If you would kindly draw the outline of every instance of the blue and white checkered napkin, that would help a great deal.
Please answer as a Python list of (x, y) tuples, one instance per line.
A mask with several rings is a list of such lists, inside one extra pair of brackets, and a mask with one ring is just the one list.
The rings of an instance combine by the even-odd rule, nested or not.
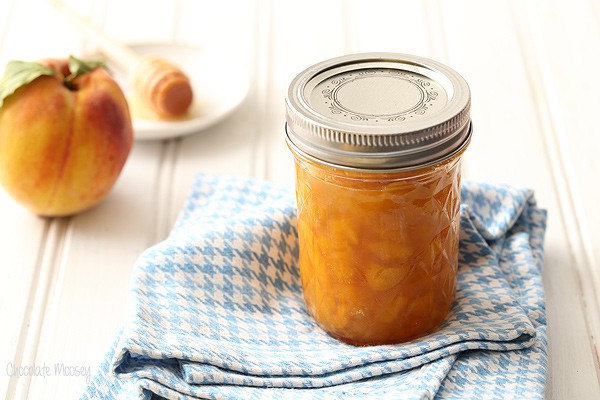
[(463, 184), (461, 218), (460, 259), (457, 299), (450, 315), (438, 332), (406, 344), (365, 347), (354, 347), (332, 339), (317, 326), (305, 309), (296, 262), (298, 251), (293, 190), (250, 179), (216, 177), (199, 174), (188, 202), (168, 239), (143, 253), (134, 268), (129, 315), (119, 336), (84, 395), (83, 399), (188, 399), (192, 398), (231, 399), (324, 399), (543, 398), (547, 360), (546, 324), (541, 272), (546, 213), (535, 206), (532, 191), (478, 184)]

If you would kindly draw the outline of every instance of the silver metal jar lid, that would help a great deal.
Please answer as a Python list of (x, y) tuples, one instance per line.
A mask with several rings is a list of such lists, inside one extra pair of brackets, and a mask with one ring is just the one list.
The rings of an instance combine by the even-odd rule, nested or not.
[(344, 56), (324, 61), (303, 71), (291, 81), (286, 99), (286, 139), (293, 150), (320, 162), (345, 167), (368, 169), (410, 169), (435, 163), (451, 156), (466, 146), (471, 138), (470, 103), (470, 92), (467, 82), (454, 70), (438, 62), (425, 58), (410, 55), (391, 53), (364, 53)]

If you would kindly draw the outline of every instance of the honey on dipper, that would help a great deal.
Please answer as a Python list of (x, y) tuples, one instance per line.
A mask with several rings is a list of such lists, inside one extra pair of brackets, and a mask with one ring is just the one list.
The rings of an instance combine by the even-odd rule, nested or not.
[(177, 117), (185, 114), (192, 103), (193, 99), (193, 93), (189, 78), (178, 68), (172, 64), (160, 58), (152, 56), (148, 56), (141, 59), (133, 71), (134, 81), (134, 86), (139, 99), (141, 100), (160, 117), (167, 118)]

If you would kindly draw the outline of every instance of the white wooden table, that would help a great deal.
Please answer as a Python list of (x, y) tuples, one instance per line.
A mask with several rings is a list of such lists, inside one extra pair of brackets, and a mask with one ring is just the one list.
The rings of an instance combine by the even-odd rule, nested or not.
[[(126, 42), (176, 42), (223, 49), (238, 56), (239, 72), (251, 74), (251, 90), (241, 107), (228, 119), (204, 131), (181, 138), (136, 143), (116, 186), (100, 206), (72, 218), (43, 219), (33, 215), (0, 190), (0, 394), (9, 399), (77, 398), (86, 383), (86, 377), (54, 372), (55, 364), (93, 370), (104, 356), (122, 321), (131, 268), (139, 253), (166, 236), (186, 197), (194, 175), (199, 171), (261, 178), (293, 185), (293, 163), (283, 139), (284, 97), (290, 79), (303, 68), (321, 60), (351, 52), (386, 51), (409, 53), (435, 58), (457, 69), (471, 85), (475, 136), (466, 156), (465, 178), (533, 187), (539, 204), (549, 211), (544, 276), (547, 305), (550, 359), (547, 393), (548, 399), (600, 399), (599, 367), (600, 315), (600, 162), (597, 154), (600, 147), (600, 0), (497, 1), (459, 0), (394, 1), (254, 0), (199, 1), (195, 0), (72, 0), (73, 6), (112, 35)], [(33, 60), (50, 56), (61, 57), (93, 50), (93, 45), (43, 0), (0, 0), (0, 65), (12, 59)], [(14, 367), (51, 366), (50, 376), (24, 376)]]

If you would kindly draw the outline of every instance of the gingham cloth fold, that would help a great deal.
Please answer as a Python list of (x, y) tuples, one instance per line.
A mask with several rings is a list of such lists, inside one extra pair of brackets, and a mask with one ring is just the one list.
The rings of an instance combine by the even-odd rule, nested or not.
[(460, 259), (457, 298), (449, 317), (438, 331), (419, 340), (397, 345), (354, 347), (332, 339), (317, 326), (304, 307), (296, 259), (298, 250), (293, 189), (255, 180), (199, 174), (186, 204), (168, 238), (144, 252), (134, 267), (129, 308), (123, 328), (82, 398), (92, 399), (325, 399), (544, 398), (547, 358), (546, 324), (541, 273), (546, 213), (536, 207), (531, 190), (474, 183), (462, 184)]

